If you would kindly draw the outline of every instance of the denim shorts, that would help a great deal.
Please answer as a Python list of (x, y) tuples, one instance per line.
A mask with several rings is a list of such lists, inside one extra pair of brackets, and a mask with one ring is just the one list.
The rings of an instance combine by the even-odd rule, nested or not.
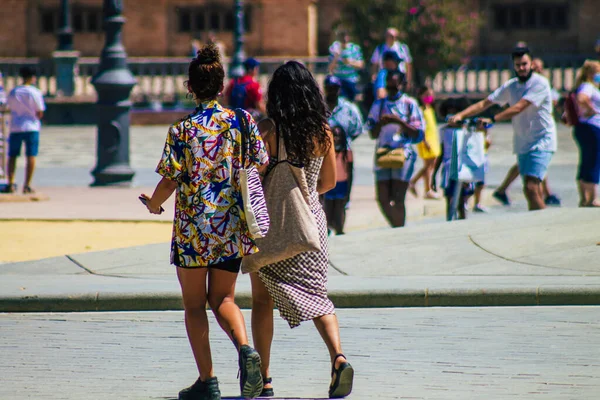
[(545, 178), (549, 164), (554, 152), (537, 150), (534, 150), (527, 153), (518, 155), (517, 158), (520, 174), (523, 177), (533, 177), (538, 179), (541, 181)]
[(416, 161), (416, 153), (413, 151), (409, 151), (409, 155), (407, 159), (404, 164), (403, 168), (397, 169), (376, 169), (375, 171), (376, 181), (398, 180), (400, 181), (409, 182), (413, 174)]
[(29, 131), (27, 132), (15, 132), (10, 134), (9, 139), (9, 157), (16, 157), (20, 156), (21, 152), (22, 143), (25, 142), (26, 154), (27, 157), (33, 157), (38, 155), (39, 147), (39, 131)]

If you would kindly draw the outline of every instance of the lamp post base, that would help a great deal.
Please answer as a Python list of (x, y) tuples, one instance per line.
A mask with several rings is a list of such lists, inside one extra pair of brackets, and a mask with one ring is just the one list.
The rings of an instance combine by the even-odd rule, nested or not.
[(91, 185), (92, 187), (105, 186), (124, 186), (128, 187), (131, 186), (133, 177), (135, 173), (128, 164), (117, 164), (116, 165), (112, 165), (101, 170), (96, 169), (91, 172), (95, 179)]

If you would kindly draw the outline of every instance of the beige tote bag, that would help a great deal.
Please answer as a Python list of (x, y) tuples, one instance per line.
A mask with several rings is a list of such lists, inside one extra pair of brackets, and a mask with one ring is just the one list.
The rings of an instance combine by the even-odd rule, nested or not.
[(256, 272), (261, 268), (293, 257), (300, 253), (321, 250), (318, 229), (315, 218), (309, 206), (309, 190), (305, 176), (304, 169), (293, 165), (288, 161), (283, 138), (278, 137), (278, 162), (263, 179), (263, 188), (270, 220), (270, 227), (265, 237), (255, 239), (260, 252), (242, 258), (242, 273)]

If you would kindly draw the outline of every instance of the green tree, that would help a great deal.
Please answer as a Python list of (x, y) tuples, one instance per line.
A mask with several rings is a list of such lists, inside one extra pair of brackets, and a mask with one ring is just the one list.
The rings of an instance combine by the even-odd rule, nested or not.
[(481, 14), (469, 7), (470, 0), (347, 0), (343, 10), (340, 25), (348, 28), (363, 48), (365, 57), (369, 57), (377, 45), (383, 42), (383, 35), (386, 27), (395, 27), (401, 32), (402, 38), (409, 47), (413, 58), (413, 65), (419, 81), (423, 81), (425, 77), (432, 77), (439, 71), (465, 63), (469, 54), (474, 50), (474, 38), (482, 22)]

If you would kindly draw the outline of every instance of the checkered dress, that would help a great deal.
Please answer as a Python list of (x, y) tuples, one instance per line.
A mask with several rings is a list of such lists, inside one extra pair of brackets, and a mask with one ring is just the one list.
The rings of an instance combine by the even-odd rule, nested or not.
[[(321, 252), (308, 252), (299, 254), (292, 258), (262, 268), (258, 274), (265, 285), (279, 311), (282, 318), (288, 322), (291, 328), (299, 326), (302, 321), (312, 320), (317, 317), (335, 313), (334, 305), (327, 296), (328, 246), (326, 218), (316, 189), (320, 170), (323, 158), (314, 158), (305, 167), (305, 172), (310, 193), (310, 207), (315, 217), (318, 226), (321, 248)], [(277, 159), (271, 158), (270, 165), (275, 165)]]

